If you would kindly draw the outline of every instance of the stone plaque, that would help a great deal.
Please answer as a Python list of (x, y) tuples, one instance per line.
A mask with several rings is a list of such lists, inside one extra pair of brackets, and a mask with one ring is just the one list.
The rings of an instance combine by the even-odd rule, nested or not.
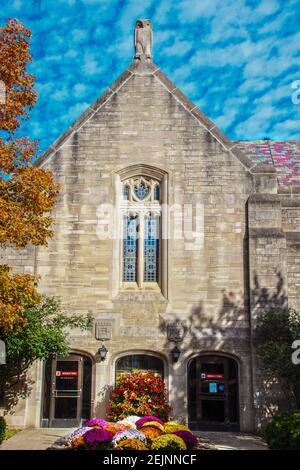
[(112, 332), (113, 322), (109, 320), (96, 320), (95, 325), (95, 338), (98, 340), (107, 340), (112, 339)]
[(185, 333), (185, 326), (183, 322), (181, 321), (172, 321), (174, 322), (169, 322), (167, 325), (167, 337), (169, 341), (178, 342), (183, 340)]

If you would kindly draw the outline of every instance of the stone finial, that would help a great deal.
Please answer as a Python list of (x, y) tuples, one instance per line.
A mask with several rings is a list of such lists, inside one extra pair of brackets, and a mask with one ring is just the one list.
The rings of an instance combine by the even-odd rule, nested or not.
[(146, 61), (152, 60), (152, 45), (153, 39), (151, 22), (147, 19), (140, 19), (136, 22), (134, 34), (135, 58), (141, 61)]

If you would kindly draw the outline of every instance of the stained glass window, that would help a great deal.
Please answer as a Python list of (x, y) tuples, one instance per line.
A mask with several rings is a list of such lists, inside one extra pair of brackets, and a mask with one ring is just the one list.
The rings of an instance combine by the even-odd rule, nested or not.
[(129, 187), (127, 184), (124, 186), (123, 195), (124, 200), (129, 200)]
[[(124, 221), (124, 227), (122, 244), (123, 260), (123, 282), (136, 284), (132, 288), (143, 288), (143, 283), (160, 283), (159, 275), (160, 231), (160, 218), (161, 208), (159, 203), (161, 203), (160, 184), (157, 179), (140, 175), (137, 176), (129, 178), (122, 182), (123, 205), (121, 204)], [(143, 228), (139, 231), (140, 222)]]
[(137, 217), (129, 216), (124, 219), (123, 249), (123, 282), (137, 282), (137, 239), (138, 241), (137, 232)]
[(159, 238), (159, 217), (146, 217), (144, 223), (144, 282), (158, 282), (158, 260)]
[(137, 197), (141, 200), (145, 199), (145, 198), (148, 194), (150, 190), (150, 189), (143, 181), (134, 187), (134, 191)]

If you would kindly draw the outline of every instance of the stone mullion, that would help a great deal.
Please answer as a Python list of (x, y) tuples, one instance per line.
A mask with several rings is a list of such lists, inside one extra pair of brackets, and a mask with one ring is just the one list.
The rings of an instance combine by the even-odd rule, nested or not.
[(138, 218), (139, 216), (139, 223), (138, 244), (138, 254), (137, 279), (138, 287), (141, 288), (143, 287), (144, 277), (144, 217), (145, 217), (143, 213), (139, 213)]

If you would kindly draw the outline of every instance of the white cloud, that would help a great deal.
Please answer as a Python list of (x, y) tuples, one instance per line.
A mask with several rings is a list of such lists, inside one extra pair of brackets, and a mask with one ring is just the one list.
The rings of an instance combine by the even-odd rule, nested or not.
[(79, 43), (83, 42), (87, 37), (87, 31), (82, 29), (73, 29), (75, 30), (71, 31), (71, 36), (74, 42)]
[(80, 103), (78, 103), (70, 107), (66, 113), (62, 117), (62, 119), (64, 122), (72, 120), (76, 120), (90, 105), (90, 103), (84, 102)]
[(280, 115), (281, 111), (276, 108), (272, 106), (266, 106), (253, 109), (252, 114), (245, 122), (241, 122), (236, 128), (235, 130), (238, 135), (245, 136), (250, 139), (257, 138), (259, 134), (262, 138), (267, 135), (271, 124), (274, 120), (274, 119)]
[(23, 3), (22, 0), (14, 0), (12, 4), (13, 9), (18, 10), (18, 11), (23, 7)]
[(260, 15), (265, 15), (267, 16), (275, 13), (279, 9), (279, 5), (277, 1), (275, 0), (262, 0), (264, 1), (260, 1), (258, 8), (256, 9), (256, 13)]
[(66, 58), (73, 58), (77, 57), (78, 53), (77, 49), (71, 48), (67, 50), (64, 55), (65, 55)]
[(87, 86), (83, 83), (78, 83), (74, 85), (73, 90), (76, 97), (80, 97), (81, 96), (86, 92), (87, 88)]
[(270, 80), (263, 79), (257, 78), (253, 78), (251, 79), (245, 80), (243, 84), (239, 87), (238, 92), (243, 94), (247, 94), (253, 92), (258, 92), (264, 90), (272, 85), (272, 81)]
[(200, 17), (210, 17), (215, 15), (226, 1), (218, 0), (213, 1), (211, 0), (202, 0), (198, 1), (192, 0), (182, 0), (177, 6), (179, 13), (179, 18), (182, 22), (191, 23)]
[(154, 15), (152, 19), (154, 25), (157, 24), (168, 24), (170, 27), (170, 22), (172, 22), (172, 18), (173, 18), (171, 11), (172, 7), (173, 6), (172, 1), (165, 0), (160, 3), (157, 2), (157, 7)]
[(48, 97), (52, 100), (61, 101), (65, 99), (69, 96), (69, 91), (67, 87), (62, 87), (64, 88), (58, 88)]
[(177, 40), (170, 46), (166, 47), (162, 49), (162, 55), (173, 56), (175, 56), (179, 57), (185, 54), (192, 49), (192, 45), (191, 43), (187, 41)]
[(84, 56), (84, 61), (82, 66), (83, 72), (87, 75), (92, 75), (101, 73), (102, 69), (102, 66), (98, 65), (101, 63), (99, 56), (99, 60), (96, 59), (94, 55), (90, 53), (86, 53)]

